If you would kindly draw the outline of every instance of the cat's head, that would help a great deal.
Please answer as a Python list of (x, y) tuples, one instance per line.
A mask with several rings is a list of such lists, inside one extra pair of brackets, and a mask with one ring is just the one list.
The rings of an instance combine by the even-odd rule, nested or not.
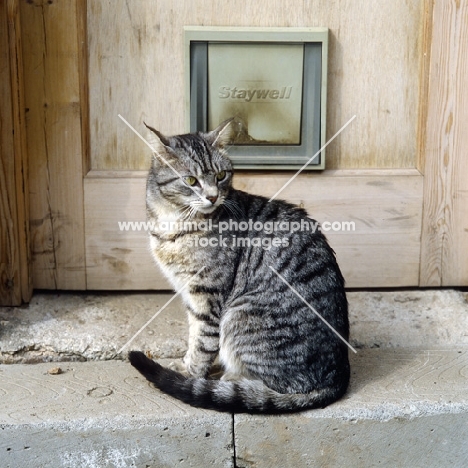
[(230, 142), (232, 130), (231, 126), (232, 118), (220, 124), (214, 131), (206, 133), (199, 132), (195, 133), (166, 137), (153, 128), (145, 124), (151, 133), (148, 140), (154, 150), (152, 164), (148, 181), (148, 191), (150, 195), (157, 195), (180, 211), (192, 217), (198, 213), (207, 214), (214, 212), (224, 201), (231, 187), (232, 179), (232, 165), (226, 153), (225, 146)]

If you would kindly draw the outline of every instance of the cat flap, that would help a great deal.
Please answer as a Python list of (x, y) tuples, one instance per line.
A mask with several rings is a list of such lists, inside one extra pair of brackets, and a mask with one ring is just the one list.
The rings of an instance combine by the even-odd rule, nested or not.
[(324, 152), (322, 146), (326, 140), (326, 116), (328, 28), (240, 28), (185, 26), (185, 80), (187, 120), (186, 130), (192, 132), (208, 132), (226, 118), (235, 117), (229, 157), (236, 168), (249, 169), (294, 169), (298, 167), (321, 170), (325, 168)]

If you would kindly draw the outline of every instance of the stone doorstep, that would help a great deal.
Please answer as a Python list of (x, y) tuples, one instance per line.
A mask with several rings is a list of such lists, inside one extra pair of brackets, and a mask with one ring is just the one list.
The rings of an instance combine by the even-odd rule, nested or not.
[[(173, 297), (174, 293), (114, 293), (39, 293), (34, 295), (29, 306), (22, 308), (0, 308), (0, 363), (14, 364), (25, 363), (125, 359), (129, 346), (122, 353), (118, 353), (122, 346)], [(409, 291), (370, 291), (348, 292), (350, 311), (351, 345), (361, 348), (451, 348), (455, 346), (468, 346), (468, 293), (452, 290), (413, 290)], [(148, 351), (158, 358), (175, 358), (184, 356), (187, 346), (188, 328), (183, 306), (178, 296), (131, 342), (131, 348)]]
[(233, 415), (191, 408), (158, 392), (126, 362), (119, 361), (0, 365), (0, 466), (13, 468), (20, 467), (169, 467), (180, 466), (207, 467), (367, 467), (372, 466), (405, 467), (465, 467), (468, 454), (468, 353), (467, 347), (447, 349), (364, 349), (352, 356), (352, 383), (347, 395), (340, 401), (326, 408), (291, 415), (271, 416)]

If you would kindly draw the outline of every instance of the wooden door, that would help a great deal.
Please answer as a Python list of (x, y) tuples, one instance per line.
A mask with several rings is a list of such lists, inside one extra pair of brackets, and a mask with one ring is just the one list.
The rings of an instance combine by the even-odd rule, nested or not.
[[(145, 173), (150, 162), (147, 147), (117, 118), (119, 113), (140, 131), (144, 120), (168, 134), (184, 131), (183, 25), (268, 26), (325, 26), (330, 29), (327, 130), (330, 137), (354, 114), (358, 117), (327, 149), (327, 170), (321, 173), (303, 173), (281, 194), (285, 198), (306, 207), (312, 216), (322, 222), (354, 222), (356, 230), (326, 233), (337, 254), (349, 287), (376, 287), (468, 285), (468, 187), (466, 150), (468, 134), (461, 129), (468, 97), (466, 67), (468, 22), (465, 3), (452, 1), (380, 1), (371, 7), (365, 0), (334, 4), (288, 0), (273, 2), (223, 2), (218, 0), (103, 2), (99, 0), (21, 1), (27, 133), (30, 172), (32, 269), (35, 288), (62, 289), (168, 289), (149, 255), (144, 231), (121, 231), (118, 221), (143, 221)], [(292, 174), (285, 172), (242, 172), (236, 175), (235, 186), (265, 196), (274, 194)]]
[[(87, 285), (91, 288), (143, 288), (166, 287), (148, 253), (145, 232), (122, 232), (117, 229), (118, 221), (144, 221), (144, 178), (150, 159), (148, 149), (117, 116), (121, 115), (142, 132), (144, 120), (167, 134), (184, 131), (184, 82), (183, 25), (217, 24), (269, 26), (292, 25), (327, 26), (331, 29), (328, 91), (328, 133), (330, 137), (355, 113), (358, 117), (327, 150), (327, 170), (323, 173), (304, 172), (280, 196), (306, 207), (313, 217), (323, 222), (355, 222), (355, 232), (328, 232), (327, 236), (335, 249), (350, 287), (418, 285), (422, 210), (423, 178), (419, 169), (419, 151), (417, 135), (420, 101), (418, 90), (422, 41), (420, 30), (422, 7), (408, 8), (405, 2), (381, 2), (380, 9), (369, 9), (366, 2), (353, 2), (345, 9), (314, 5), (295, 0), (272, 3), (260, 2), (229, 2), (210, 1), (180, 2), (156, 2), (138, 1), (127, 4), (120, 0), (106, 7), (98, 0), (90, 0), (88, 6), (90, 169), (84, 184), (85, 200)], [(243, 172), (236, 175), (235, 185), (247, 191), (271, 196), (292, 176), (291, 172)], [(388, 32), (381, 24), (389, 24)]]

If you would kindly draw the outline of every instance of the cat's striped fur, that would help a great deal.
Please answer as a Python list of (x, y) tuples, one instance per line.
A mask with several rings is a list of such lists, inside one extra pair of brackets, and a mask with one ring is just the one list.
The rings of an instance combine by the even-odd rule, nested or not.
[[(347, 341), (349, 330), (344, 282), (333, 251), (320, 231), (266, 232), (253, 230), (224, 232), (222, 243), (217, 229), (196, 232), (174, 229), (167, 231), (154, 231), (150, 237), (151, 249), (157, 262), (177, 290), (190, 281), (181, 295), (186, 306), (189, 322), (189, 346), (184, 362), (189, 376), (158, 365), (140, 352), (132, 351), (129, 356), (132, 365), (161, 390), (191, 405), (220, 411), (278, 413), (326, 406), (340, 398), (347, 389), (350, 374), (347, 345), (301, 301), (270, 267), (283, 276), (296, 291)], [(190, 134), (167, 138), (154, 130), (153, 146), (182, 177), (182, 181), (158, 156), (154, 157), (147, 184), (147, 220), (177, 219), (185, 215), (193, 220), (211, 220), (215, 226), (224, 221), (297, 222), (312, 221), (304, 210), (287, 203), (250, 194), (231, 188), (232, 166), (223, 148), (228, 138), (228, 124), (224, 124), (209, 134)], [(220, 380), (210, 380), (207, 375), (217, 354), (226, 375)], [(238, 246), (233, 237), (269, 239), (268, 248), (255, 245)], [(192, 176), (198, 181), (191, 189), (184, 180)], [(273, 237), (282, 237), (280, 245), (269, 244)], [(201, 238), (208, 239), (206, 247), (199, 247)]]

